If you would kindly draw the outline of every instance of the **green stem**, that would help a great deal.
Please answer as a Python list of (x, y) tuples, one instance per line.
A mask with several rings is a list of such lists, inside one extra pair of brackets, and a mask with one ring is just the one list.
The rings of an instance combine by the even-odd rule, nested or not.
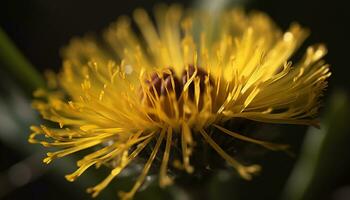
[(37, 72), (35, 68), (23, 55), (17, 48), (15, 45), (3, 30), (0, 27), (0, 66), (6, 70), (12, 77), (16, 78), (19, 82), (21, 86), (29, 92), (33, 91), (37, 88), (46, 86), (42, 76)]

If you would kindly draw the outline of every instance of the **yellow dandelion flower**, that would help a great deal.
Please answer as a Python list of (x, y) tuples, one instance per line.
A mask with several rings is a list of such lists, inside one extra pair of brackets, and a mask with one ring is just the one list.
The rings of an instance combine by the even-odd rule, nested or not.
[[(86, 190), (95, 197), (150, 145), (152, 150), (136, 182), (129, 192), (120, 194), (123, 199), (131, 199), (144, 181), (157, 155), (161, 157), (159, 176), (159, 183), (161, 187), (171, 184), (173, 180), (167, 173), (168, 166), (174, 165), (190, 173), (195, 170), (191, 163), (191, 156), (199, 136), (236, 170), (242, 178), (249, 180), (260, 169), (260, 165), (244, 165), (228, 154), (209, 133), (208, 129), (214, 129), (219, 133), (228, 135), (236, 139), (257, 144), (272, 150), (286, 150), (288, 146), (254, 139), (225, 128), (222, 123), (240, 118), (268, 123), (317, 125), (315, 118), (319, 105), (319, 97), (327, 84), (326, 79), (330, 76), (329, 67), (322, 59), (327, 51), (324, 45), (308, 46), (305, 56), (299, 61), (292, 64), (289, 60), (309, 33), (299, 25), (293, 23), (284, 34), (264, 13), (254, 12), (246, 15), (242, 10), (231, 10), (221, 13), (215, 23), (208, 13), (196, 11), (184, 11), (178, 6), (159, 6), (155, 12), (156, 25), (144, 10), (139, 9), (134, 12), (133, 21), (126, 17), (122, 17), (105, 32), (103, 42), (92, 38), (75, 39), (63, 52), (63, 70), (57, 75), (49, 74), (49, 90), (37, 90), (33, 104), (45, 119), (60, 124), (56, 128), (43, 125), (31, 127), (32, 133), (29, 139), (30, 143), (39, 143), (46, 147), (54, 147), (59, 150), (48, 153), (43, 162), (49, 163), (54, 159), (66, 156), (82, 150), (90, 149), (82, 159), (77, 162), (78, 169), (65, 177), (72, 182), (91, 166), (99, 167), (103, 165), (111, 168), (110, 174), (97, 185)], [(170, 152), (176, 145), (182, 154), (176, 158)], [(137, 24), (139, 33), (134, 32), (133, 23)]]

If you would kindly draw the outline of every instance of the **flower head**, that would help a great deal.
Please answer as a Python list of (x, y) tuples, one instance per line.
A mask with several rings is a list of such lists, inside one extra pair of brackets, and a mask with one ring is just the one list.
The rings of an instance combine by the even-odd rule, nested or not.
[[(126, 17), (122, 17), (105, 32), (103, 42), (90, 37), (74, 40), (63, 52), (64, 61), (62, 70), (57, 76), (52, 73), (49, 77), (50, 90), (38, 90), (33, 104), (40, 112), (45, 119), (60, 124), (56, 128), (43, 125), (31, 127), (32, 131), (29, 141), (33, 143), (39, 143), (46, 147), (54, 147), (60, 150), (48, 153), (43, 162), (48, 163), (54, 159), (85, 150), (86, 155), (77, 162), (78, 169), (65, 177), (72, 182), (90, 167), (104, 165), (111, 168), (111, 172), (102, 182), (88, 190), (93, 196), (97, 195), (148, 146), (152, 149), (138, 179), (130, 192), (120, 194), (125, 199), (131, 198), (142, 184), (157, 155), (161, 157), (159, 176), (160, 186), (166, 186), (174, 180), (167, 174), (168, 165), (174, 165), (190, 173), (195, 170), (191, 164), (191, 156), (198, 138), (202, 138), (210, 146), (225, 160), (237, 170), (241, 177), (248, 180), (261, 169), (259, 165), (244, 165), (228, 154), (208, 133), (211, 129), (234, 138), (259, 145), (272, 150), (286, 150), (288, 146), (250, 138), (225, 128), (223, 124), (240, 118), (267, 123), (317, 125), (315, 118), (319, 105), (319, 96), (327, 84), (326, 80), (330, 75), (328, 65), (321, 59), (326, 53), (326, 49), (322, 44), (309, 47), (301, 60), (292, 64), (289, 60), (309, 33), (297, 24), (292, 24), (284, 34), (265, 14), (257, 12), (246, 15), (242, 10), (230, 10), (223, 13), (218, 17), (216, 23), (206, 12), (184, 11), (178, 6), (158, 7), (155, 13), (156, 25), (143, 9), (135, 10), (133, 17), (140, 33), (136, 34), (132, 27), (132, 21)], [(179, 147), (182, 156), (170, 155), (174, 147)]]

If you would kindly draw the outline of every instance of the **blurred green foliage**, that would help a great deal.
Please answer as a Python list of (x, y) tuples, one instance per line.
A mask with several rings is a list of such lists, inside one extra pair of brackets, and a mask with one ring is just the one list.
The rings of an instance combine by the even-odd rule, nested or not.
[(285, 189), (284, 199), (289, 200), (316, 200), (323, 199), (325, 194), (328, 194), (335, 187), (337, 182), (350, 167), (349, 146), (350, 137), (348, 125), (350, 117), (350, 110), (349, 97), (347, 93), (343, 91), (336, 91), (331, 97), (325, 113), (324, 113), (320, 129), (310, 128), (305, 139), (298, 163), (295, 167), (287, 185)]
[(2, 29), (0, 26), (0, 66), (8, 71), (11, 76), (19, 82), (23, 89), (30, 93), (31, 92), (40, 87), (44, 87), (45, 85), (44, 81), (42, 77), (36, 70), (34, 66), (24, 57), (13, 43)]

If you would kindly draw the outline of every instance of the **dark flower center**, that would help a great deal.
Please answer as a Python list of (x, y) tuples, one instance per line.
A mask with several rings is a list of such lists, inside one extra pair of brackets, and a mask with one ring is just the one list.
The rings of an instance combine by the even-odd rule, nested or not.
[[(169, 70), (160, 74), (155, 72), (151, 75), (150, 80), (145, 80), (149, 85), (149, 90), (152, 95), (155, 95), (156, 92), (158, 96), (167, 96), (170, 92), (175, 92), (177, 98), (179, 98), (183, 89), (185, 85), (193, 75), (196, 72), (195, 78), (199, 78), (200, 82), (199, 84), (200, 92), (203, 92), (205, 88), (205, 80), (209, 75), (204, 69), (200, 68), (196, 68), (192, 65), (189, 65), (188, 69), (183, 71), (180, 78), (176, 76), (172, 68), (168, 68)], [(190, 98), (193, 99), (194, 95), (195, 87), (194, 81), (192, 81), (188, 88), (188, 93)]]
[(167, 93), (175, 92), (177, 97), (181, 92), (182, 86), (179, 80), (175, 75), (173, 69), (169, 68), (168, 72), (164, 72), (161, 74), (154, 72), (151, 76), (150, 80), (146, 80), (146, 83), (150, 84), (149, 85), (150, 94), (155, 95), (156, 92), (158, 96), (166, 96), (169, 94)]

